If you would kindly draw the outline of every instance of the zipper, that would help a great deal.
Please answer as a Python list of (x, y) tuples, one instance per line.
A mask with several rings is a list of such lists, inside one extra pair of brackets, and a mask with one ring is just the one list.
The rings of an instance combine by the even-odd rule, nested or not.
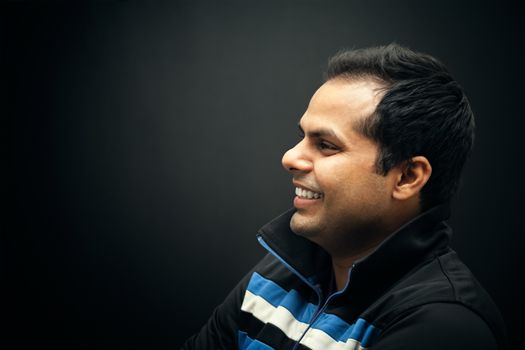
[(327, 307), (331, 300), (335, 297), (345, 292), (346, 288), (348, 287), (353, 269), (355, 265), (356, 264), (353, 264), (349, 271), (348, 276), (348, 278), (344, 288), (341, 290), (331, 294), (328, 297), (324, 303), (322, 307), (319, 308), (312, 318), (307, 328), (303, 333), (299, 340), (295, 343), (293, 348), (291, 349), (294, 350), (299, 346), (300, 342), (312, 327), (315, 323), (319, 317)]
[(322, 313), (325, 309), (327, 305), (326, 301), (322, 307), (320, 306), (312, 318), (309, 322), (307, 329), (302, 333), (301, 337), (297, 340), (292, 348), (292, 350), (296, 350), (299, 345), (301, 341), (311, 328), (313, 324), (317, 321), (318, 318)]
[(260, 244), (280, 261), (286, 267), (295, 274), (305, 283), (315, 291), (318, 297), (319, 305), (316, 311), (309, 322), (307, 329), (303, 333), (300, 338), (296, 341), (292, 349), (295, 350), (299, 346), (300, 342), (326, 308), (331, 300), (335, 297), (341, 294), (345, 291), (349, 284), (353, 268), (356, 266), (353, 264), (349, 271), (347, 281), (345, 287), (340, 291), (330, 294), (321, 307), (322, 299), (322, 290), (319, 285), (314, 285), (300, 273), (287, 262), (276, 252), (269, 246), (260, 234), (256, 236)]

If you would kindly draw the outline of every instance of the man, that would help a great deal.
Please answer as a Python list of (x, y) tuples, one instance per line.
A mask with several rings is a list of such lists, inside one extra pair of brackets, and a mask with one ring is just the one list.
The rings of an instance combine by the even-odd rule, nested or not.
[(459, 85), (440, 62), (430, 56), (393, 44), (389, 46), (342, 52), (329, 61), (326, 82), (316, 91), (299, 123), (303, 139), (283, 156), (282, 164), (292, 175), (296, 192), (294, 207), (262, 228), (257, 239), (269, 253), (240, 283), (217, 309), (202, 330), (186, 342), (184, 349), (496, 349), (504, 347), (503, 323), (498, 311), (486, 293), (448, 245), (451, 230), (444, 221), (449, 215), (448, 203), (458, 186), (461, 171), (473, 145), (474, 119), (468, 101)]

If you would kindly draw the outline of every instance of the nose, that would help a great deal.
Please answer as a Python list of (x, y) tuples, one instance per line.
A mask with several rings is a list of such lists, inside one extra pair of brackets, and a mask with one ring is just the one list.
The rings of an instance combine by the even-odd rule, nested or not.
[(288, 171), (292, 173), (304, 172), (308, 172), (312, 170), (313, 166), (312, 162), (307, 155), (304, 148), (304, 140), (303, 140), (290, 149), (283, 155), (282, 160), (282, 164), (284, 168)]

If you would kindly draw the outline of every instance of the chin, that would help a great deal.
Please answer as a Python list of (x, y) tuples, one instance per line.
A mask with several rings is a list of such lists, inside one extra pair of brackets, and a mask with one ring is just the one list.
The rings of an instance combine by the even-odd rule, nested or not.
[(308, 238), (314, 236), (318, 230), (315, 229), (315, 225), (307, 219), (302, 217), (298, 217), (296, 212), (292, 217), (290, 221), (290, 229), (296, 234)]

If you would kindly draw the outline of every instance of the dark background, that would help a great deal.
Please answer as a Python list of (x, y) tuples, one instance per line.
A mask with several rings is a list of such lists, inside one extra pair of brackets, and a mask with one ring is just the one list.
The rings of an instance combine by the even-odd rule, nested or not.
[(9, 323), (2, 348), (20, 348), (27, 343), (74, 348), (177, 348), (186, 337), (197, 330), (233, 286), (264, 253), (253, 236), (261, 225), (292, 205), (291, 179), (280, 166), (281, 154), (297, 140), (296, 124), (321, 80), (321, 71), (328, 57), (340, 49), (398, 42), (442, 59), (467, 91), (477, 118), (476, 150), (464, 173), (463, 186), (455, 201), (451, 223), (455, 230), (453, 246), (485, 286), (503, 312), (513, 349), (521, 348), (524, 325), (523, 197), (523, 72), (524, 7), (517, 1), (482, 2), (477, 1), (309, 1), (177, 1), (7, 2), (1, 6), (2, 62), (2, 154), (6, 164), (1, 188), (7, 206), (2, 224), (2, 288), (4, 292), (2, 318)]

